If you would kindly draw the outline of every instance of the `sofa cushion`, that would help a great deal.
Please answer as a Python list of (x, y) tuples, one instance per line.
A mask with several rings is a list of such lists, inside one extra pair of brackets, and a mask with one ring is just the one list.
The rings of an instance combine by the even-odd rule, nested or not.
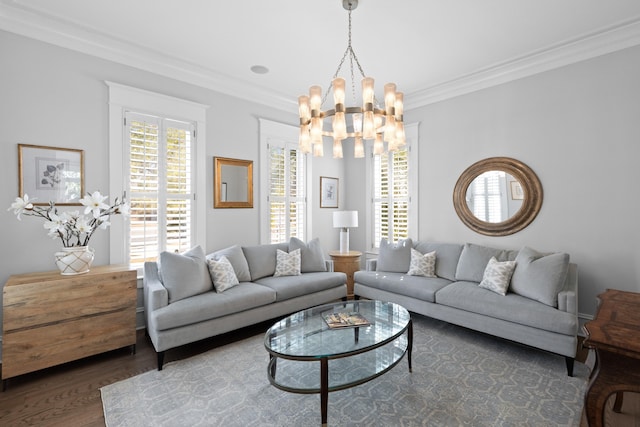
[(229, 289), (222, 293), (210, 292), (184, 299), (154, 311), (150, 314), (156, 318), (157, 330), (165, 330), (201, 322), (273, 303), (276, 296), (274, 291), (267, 287), (247, 282)]
[(452, 282), (442, 278), (430, 278), (419, 276), (410, 276), (405, 273), (401, 273), (370, 271), (358, 271), (354, 273), (354, 282), (370, 287), (410, 297), (429, 302), (435, 302), (435, 294), (441, 289)]
[(322, 272), (327, 271), (324, 253), (318, 238), (313, 239), (306, 244), (301, 240), (295, 237), (291, 237), (289, 244), (289, 252), (299, 248), (301, 252), (301, 273), (314, 272)]
[(497, 261), (503, 261), (514, 260), (517, 255), (518, 251), (503, 250), (474, 244), (466, 243), (463, 248), (460, 257), (456, 270), (455, 279), (459, 281), (464, 281), (481, 282), (484, 275), (485, 269), (491, 257), (495, 257)]
[(199, 245), (181, 254), (164, 251), (160, 253), (158, 260), (159, 272), (161, 280), (168, 293), (169, 304), (171, 303), (212, 290), (212, 281), (205, 260), (205, 253)]
[(234, 245), (227, 248), (216, 251), (211, 254), (207, 255), (206, 259), (212, 259), (219, 260), (222, 256), (226, 257), (233, 267), (236, 276), (239, 282), (244, 282), (251, 281), (251, 277), (249, 267), (242, 249), (239, 245)]
[(495, 318), (565, 335), (576, 335), (578, 324), (577, 317), (573, 314), (561, 311), (546, 305), (514, 293), (507, 293), (504, 297), (498, 294), (479, 287), (476, 282), (453, 282), (436, 293), (436, 303)]
[(341, 286), (346, 286), (346, 274), (339, 272), (313, 272), (304, 274), (297, 276), (267, 277), (259, 279), (255, 283), (262, 285), (271, 289), (276, 292), (276, 301), (281, 301)]
[(252, 282), (263, 277), (271, 276), (275, 273), (276, 261), (276, 250), (279, 249), (288, 253), (288, 243), (281, 243), (277, 244), (268, 244), (244, 247), (242, 249), (248, 264)]
[(437, 255), (436, 266), (436, 275), (453, 281), (455, 278), (456, 270), (463, 247), (463, 244), (424, 242), (419, 241), (414, 243), (414, 248), (423, 254), (430, 252), (435, 251)]
[(284, 251), (278, 249), (276, 252), (276, 266), (275, 271), (273, 277), (290, 276), (297, 276), (301, 274), (300, 269), (301, 261), (300, 252), (300, 248), (288, 253)]
[(377, 263), (377, 271), (406, 273), (409, 269), (411, 256), (412, 240), (408, 239), (400, 240), (394, 243), (389, 243), (386, 239), (382, 239), (380, 243), (379, 253)]
[(558, 301), (558, 293), (563, 287), (568, 271), (569, 255), (565, 253), (543, 254), (527, 247), (523, 247), (515, 260), (517, 264), (511, 282), (511, 291), (522, 296), (538, 301), (553, 307), (557, 307)]
[(501, 262), (497, 261), (495, 257), (492, 257), (489, 261), (485, 270), (482, 281), (479, 283), (479, 287), (492, 291), (504, 296), (508, 290), (512, 275), (516, 265), (516, 261), (505, 261)]
[(411, 258), (409, 270), (406, 274), (411, 275), (430, 277), (436, 277), (435, 273), (436, 257), (436, 251), (428, 252), (430, 253), (423, 254), (415, 249), (411, 248)]
[(239, 282), (235, 274), (233, 267), (229, 261), (224, 255), (218, 260), (208, 258), (207, 263), (212, 281), (216, 292), (223, 292), (228, 289), (239, 284)]

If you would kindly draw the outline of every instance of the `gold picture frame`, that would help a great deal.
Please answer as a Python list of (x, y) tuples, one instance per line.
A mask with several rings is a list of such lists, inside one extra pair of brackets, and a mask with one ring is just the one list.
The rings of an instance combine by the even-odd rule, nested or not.
[(83, 196), (85, 191), (84, 184), (84, 150), (25, 144), (18, 144), (19, 197), (23, 197), (26, 193), (33, 205), (48, 205), (51, 201), (58, 205), (80, 205), (79, 201)]

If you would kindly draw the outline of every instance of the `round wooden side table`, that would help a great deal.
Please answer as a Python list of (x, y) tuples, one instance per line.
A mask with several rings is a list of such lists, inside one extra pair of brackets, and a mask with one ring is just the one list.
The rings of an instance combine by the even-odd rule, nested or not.
[(360, 261), (362, 253), (358, 251), (341, 252), (337, 250), (328, 252), (334, 263), (334, 271), (346, 273), (347, 277), (347, 297), (352, 300), (354, 296), (354, 273), (360, 269)]

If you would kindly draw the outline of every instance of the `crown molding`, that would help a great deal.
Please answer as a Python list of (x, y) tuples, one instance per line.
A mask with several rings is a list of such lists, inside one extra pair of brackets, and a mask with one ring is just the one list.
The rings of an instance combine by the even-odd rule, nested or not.
[(533, 75), (635, 46), (640, 44), (640, 19), (627, 23), (544, 49), (523, 56), (434, 86), (405, 95), (405, 110), (424, 106), (476, 91), (527, 77)]
[(58, 46), (143, 70), (222, 93), (237, 98), (266, 105), (281, 110), (297, 114), (297, 99), (293, 99), (242, 80), (149, 49), (85, 28), (70, 24), (23, 7), (19, 6), (15, 0), (0, 0), (0, 29)]
[[(0, 29), (118, 63), (209, 89), (237, 98), (261, 104), (287, 112), (297, 114), (297, 100), (239, 79), (166, 55), (161, 52), (150, 50), (110, 36), (106, 36), (90, 29), (82, 28), (20, 6), (16, 0), (0, 0)], [(429, 87), (410, 93), (405, 93), (405, 111), (498, 85), (610, 53), (640, 44), (640, 19), (626, 23), (559, 44)]]

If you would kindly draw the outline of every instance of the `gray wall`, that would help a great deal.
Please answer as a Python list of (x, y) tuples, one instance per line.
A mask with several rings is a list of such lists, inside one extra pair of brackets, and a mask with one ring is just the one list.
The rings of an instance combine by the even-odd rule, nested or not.
[[(596, 296), (607, 288), (640, 291), (640, 228), (638, 221), (640, 202), (637, 189), (640, 177), (640, 47), (636, 47), (410, 111), (405, 114), (405, 122), (420, 122), (419, 199), (419, 238), (423, 240), (478, 243), (496, 247), (519, 248), (525, 245), (541, 251), (566, 251), (579, 268), (579, 313), (594, 315)], [(477, 234), (464, 226), (455, 213), (452, 202), (453, 189), (460, 174), (475, 161), (494, 156), (507, 156), (521, 160), (535, 171), (542, 183), (544, 196), (541, 212), (532, 224), (523, 231), (507, 237), (490, 237)]]

